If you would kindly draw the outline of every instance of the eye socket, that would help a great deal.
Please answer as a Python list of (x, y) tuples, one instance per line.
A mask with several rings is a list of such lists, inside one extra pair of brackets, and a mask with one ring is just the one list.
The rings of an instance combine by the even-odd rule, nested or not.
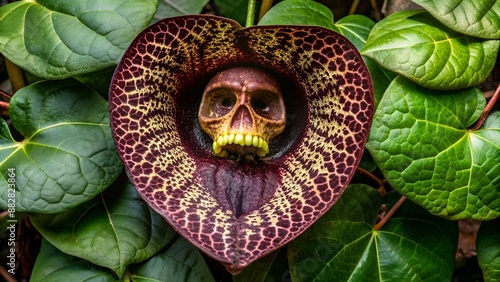
[(270, 109), (268, 103), (264, 100), (259, 98), (257, 99), (252, 99), (251, 104), (252, 108), (260, 115), (265, 115), (269, 113)]
[(273, 120), (277, 120), (282, 118), (284, 111), (283, 104), (280, 96), (272, 92), (262, 91), (263, 92), (254, 93), (251, 99), (250, 104), (255, 113), (265, 118)]
[(228, 91), (216, 91), (218, 92), (213, 92), (209, 100), (210, 107), (209, 105), (210, 113), (207, 115), (211, 118), (215, 118), (223, 116), (229, 113), (232, 109), (236, 103), (236, 96), (232, 93)]
[(227, 108), (232, 108), (234, 106), (235, 102), (235, 100), (230, 97), (224, 97), (219, 101), (221, 106)]

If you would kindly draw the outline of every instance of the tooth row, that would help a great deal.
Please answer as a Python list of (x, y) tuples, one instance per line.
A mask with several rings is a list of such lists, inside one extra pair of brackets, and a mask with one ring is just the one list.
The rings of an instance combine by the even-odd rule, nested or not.
[(222, 147), (231, 144), (237, 144), (241, 146), (253, 146), (258, 148), (257, 153), (260, 157), (265, 156), (269, 151), (268, 145), (266, 141), (261, 137), (248, 134), (245, 135), (241, 133), (231, 133), (229, 134), (224, 134), (218, 137), (213, 143), (213, 149), (215, 153), (222, 157), (226, 157), (228, 153), (224, 150), (222, 150)]

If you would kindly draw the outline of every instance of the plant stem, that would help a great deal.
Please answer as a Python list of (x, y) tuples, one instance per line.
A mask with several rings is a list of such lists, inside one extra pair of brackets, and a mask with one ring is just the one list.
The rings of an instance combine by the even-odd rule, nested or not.
[(364, 175), (365, 175), (373, 181), (378, 185), (377, 189), (380, 195), (382, 196), (386, 194), (386, 190), (383, 181), (377, 177), (369, 171), (364, 169), (360, 167), (357, 168), (358, 172)]
[(252, 26), (254, 23), (255, 12), (256, 0), (249, 0), (248, 3), (247, 16), (246, 21), (246, 25), (244, 26), (248, 27)]
[(263, 0), (261, 4), (259, 16), (259, 22), (261, 18), (262, 20), (262, 18), (272, 6), (273, 4), (273, 0)]
[(9, 102), (1, 101), (0, 102), (0, 108), (3, 108), (8, 110), (9, 108)]
[(11, 62), (6, 58), (4, 58), (6, 67), (11, 84), (12, 85), (13, 93), (15, 93), (20, 89), (26, 85), (22, 70), (16, 65)]
[(1, 277), (7, 282), (16, 282), (17, 280), (2, 266), (0, 266), (0, 277)]
[(385, 224), (393, 215), (399, 208), (404, 202), (406, 199), (406, 197), (405, 196), (401, 196), (401, 197), (398, 201), (389, 211), (374, 227), (375, 232), (376, 231), (381, 229)]
[(479, 129), (483, 124), (489, 113), (499, 98), (500, 96), (500, 85), (499, 83), (495, 92), (487, 104), (478, 120), (470, 129), (471, 131), (475, 131)]
[(374, 19), (375, 17), (376, 21), (380, 21), (382, 18), (382, 16), (379, 9), (378, 10), (377, 1), (375, 0), (370, 0), (372, 8), (374, 11)]
[(4, 96), (3, 97), (10, 100), (12, 97), (12, 95), (0, 89), (0, 96)]
[(360, 0), (354, 0), (352, 5), (351, 6), (349, 13), (349, 15), (354, 14), (356, 11), (359, 4)]

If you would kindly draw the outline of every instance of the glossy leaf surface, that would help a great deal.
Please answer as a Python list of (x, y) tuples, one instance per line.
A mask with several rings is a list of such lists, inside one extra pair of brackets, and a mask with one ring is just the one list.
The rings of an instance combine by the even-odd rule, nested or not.
[(188, 0), (190, 1), (182, 0), (158, 0), (158, 8), (154, 17), (157, 20), (159, 20), (170, 17), (186, 15), (195, 14), (199, 14), (210, 0)]
[(372, 30), (366, 44), (362, 50), (362, 54), (373, 59), (385, 68), (402, 75), (420, 85), (434, 89), (458, 89), (477, 85), (486, 79), (494, 66), (500, 45), (500, 41), (480, 39), (464, 35), (447, 28), (425, 11), (410, 10), (393, 14), (376, 24)]
[(39, 1), (18, 1), (0, 8), (0, 52), (12, 62), (38, 76), (50, 79), (61, 79), (84, 73), (92, 72), (116, 65), (132, 40), (143, 28), (149, 24), (157, 8), (157, 0), (108, 0), (104, 5), (102, 1), (84, 0), (80, 1), (64, 0), (43, 0)]
[[(106, 101), (91, 89), (73, 80), (53, 82), (49, 81), (33, 84), (18, 91), (11, 100), (9, 112), (13, 126), (24, 136), (24, 140), (18, 142), (14, 140), (5, 121), (0, 119), (0, 169), (2, 176), (0, 180), (0, 187), (7, 187), (6, 173), (9, 168), (16, 168), (16, 212), (54, 213), (69, 209), (91, 199), (110, 185), (123, 169), (112, 140)], [(6, 209), (7, 189), (0, 189), (0, 208)]]
[(83, 259), (71, 256), (62, 252), (52, 245), (47, 240), (43, 240), (42, 245), (33, 269), (30, 281), (48, 282), (55, 281), (71, 281), (106, 282), (119, 281), (116, 277), (112, 270), (97, 266)]
[(310, 0), (287, 0), (277, 4), (265, 14), (263, 18), (260, 20), (259, 25), (292, 25), (315, 26), (321, 26), (335, 31), (340, 32), (340, 29), (334, 25), (334, 17), (332, 11), (320, 3)]
[[(143, 32), (134, 42), (117, 69), (110, 91), (110, 98), (113, 130), (118, 149), (134, 184), (146, 201), (158, 212), (163, 215), (176, 230), (205, 252), (226, 264), (229, 270), (236, 273), (253, 261), (272, 252), (298, 236), (334, 203), (350, 180), (361, 157), (371, 120), (373, 98), (371, 83), (367, 69), (355, 47), (341, 35), (320, 27), (260, 26), (243, 28), (233, 21), (217, 17), (201, 15), (168, 19), (158, 23)], [(242, 65), (256, 66), (276, 75), (282, 83), (290, 126), (278, 137), (270, 141), (270, 155), (253, 163), (215, 157), (211, 149), (213, 141), (199, 129), (197, 113), (203, 89), (209, 78), (222, 69)]]
[(129, 270), (130, 272), (130, 277), (132, 281), (154, 282), (169, 281), (186, 281), (215, 282), (215, 280), (203, 257), (197, 248), (181, 237), (178, 237), (167, 249), (159, 253), (150, 259), (140, 264), (131, 266)]
[(335, 27), (336, 25), (340, 31), (340, 33), (350, 40), (354, 44), (358, 50), (361, 50), (366, 42), (371, 30), (375, 24), (371, 19), (362, 15), (351, 15), (344, 17), (335, 23)]
[(399, 197), (397, 193), (390, 193), (383, 201), (376, 190), (364, 185), (350, 185), (336, 204), (307, 231), (289, 246), (290, 269), (293, 281), (415, 281), (413, 279), (429, 281), (450, 281), (453, 270), (457, 231), (456, 223), (431, 216), (423, 209), (407, 201), (381, 229), (376, 232), (373, 228), (382, 203), (386, 203), (388, 210)]
[(458, 32), (477, 37), (493, 39), (500, 39), (500, 2), (496, 0), (483, 0), (479, 1), (473, 0), (414, 0), (414, 2), (425, 8), (430, 13), (448, 27)]
[(483, 274), (484, 281), (489, 282), (497, 281), (500, 276), (500, 218), (495, 220), (482, 222), (477, 236), (476, 243), (478, 262)]
[(277, 254), (280, 250), (275, 252), (256, 261), (251, 264), (240, 273), (237, 275), (233, 276), (233, 282), (249, 282), (264, 281), (269, 280), (268, 275), (269, 275), (269, 271), (272, 265), (275, 260)]
[(320, 3), (313, 1), (293, 0), (289, 0), (278, 3), (269, 10), (259, 23), (259, 25), (290, 25), (321, 26), (338, 32), (346, 37), (355, 45), (357, 49), (361, 49), (366, 42), (371, 29), (376, 24), (370, 19), (361, 15), (350, 15), (343, 18), (334, 24), (334, 17), (332, 11), (327, 7)]
[(244, 26), (246, 22), (246, 13), (248, 6), (248, 0), (213, 0), (217, 8), (224, 17), (232, 19), (236, 21), (241, 25)]
[(129, 182), (125, 185), (120, 181), (95, 198), (69, 211), (53, 215), (32, 215), (31, 219), (34, 225), (49, 242), (66, 253), (83, 258), (95, 264), (112, 269), (121, 278), (126, 268), (129, 264), (141, 262), (151, 257), (162, 248), (171, 240), (175, 233), (162, 218), (148, 207), (141, 199), (134, 187)]
[(496, 112), (490, 115), (480, 130), (471, 132), (468, 128), (477, 120), (484, 107), (485, 100), (481, 92), (474, 88), (454, 92), (433, 91), (418, 86), (400, 76), (389, 87), (378, 107), (374, 118), (372, 130), (367, 144), (367, 148), (392, 186), (411, 200), (421, 205), (433, 214), (453, 219), (471, 218), (485, 220), (500, 216), (500, 200), (497, 196), (500, 192), (500, 149), (498, 143), (500, 139), (500, 113)]

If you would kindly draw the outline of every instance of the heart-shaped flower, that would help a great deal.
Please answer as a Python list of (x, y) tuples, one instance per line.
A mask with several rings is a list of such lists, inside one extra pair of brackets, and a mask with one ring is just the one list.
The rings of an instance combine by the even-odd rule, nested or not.
[[(298, 26), (256, 26), (244, 28), (232, 20), (206, 15), (167, 18), (146, 29), (133, 41), (116, 70), (109, 93), (112, 129), (117, 148), (131, 180), (145, 201), (167, 220), (179, 233), (207, 254), (222, 262), (230, 272), (237, 273), (252, 262), (286, 244), (303, 232), (334, 204), (350, 181), (360, 160), (368, 134), (373, 112), (373, 97), (370, 75), (359, 53), (348, 40), (333, 31), (318, 27)], [(218, 136), (208, 136), (197, 121), (204, 90), (209, 81), (222, 71), (242, 67), (262, 70), (276, 78), (284, 103), (286, 114), (286, 125), (280, 134), (269, 140), (250, 130), (238, 138), (238, 146), (255, 146), (251, 151), (227, 146), (233, 132), (225, 131)], [(223, 99), (227, 96), (215, 95), (210, 110), (223, 113), (226, 106), (229, 111), (240, 98)], [(251, 162), (244, 158), (231, 158), (221, 154), (223, 148), (242, 154), (251, 154)], [(253, 107), (265, 112), (267, 105), (258, 100)], [(250, 120), (240, 112), (239, 121)], [(265, 98), (260, 100), (272, 102), (274, 98)]]

